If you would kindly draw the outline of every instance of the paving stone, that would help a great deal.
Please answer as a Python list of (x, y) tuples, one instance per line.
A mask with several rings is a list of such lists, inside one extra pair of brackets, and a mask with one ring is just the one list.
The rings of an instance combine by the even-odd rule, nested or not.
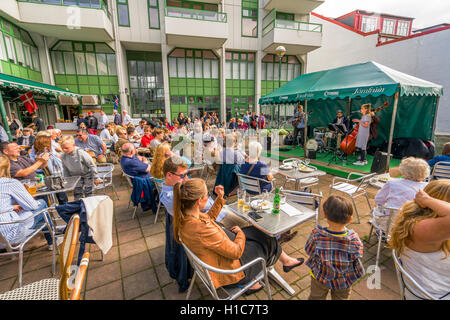
[(125, 231), (123, 231), (119, 232), (118, 235), (119, 242), (121, 245), (128, 242), (142, 238), (142, 232), (140, 228), (138, 228), (140, 227)]
[(146, 269), (152, 268), (150, 257), (147, 251), (146, 251), (139, 254), (123, 259), (121, 259), (121, 264), (122, 276), (125, 277), (132, 274), (139, 272)]
[(163, 300), (163, 296), (161, 291), (158, 287), (158, 289), (154, 290), (153, 291), (143, 295), (136, 298), (134, 299), (137, 300)]
[(151, 249), (150, 252), (151, 258), (153, 262), (154, 265), (157, 266), (165, 263), (165, 247), (157, 247), (159, 248)]
[(160, 285), (163, 286), (164, 286), (171, 283), (177, 281), (173, 279), (172, 279), (169, 274), (165, 265), (163, 263), (155, 268), (159, 281)]
[(145, 238), (147, 245), (149, 249), (153, 249), (159, 247), (164, 247), (165, 245), (165, 237), (166, 237), (165, 233), (161, 233), (148, 237)]
[[(103, 256), (103, 262), (101, 259), (101, 252), (97, 250), (98, 251), (90, 252), (90, 255), (91, 253), (89, 264), (89, 270), (97, 268), (104, 265), (109, 264), (113, 262), (118, 261), (119, 257), (119, 250), (117, 246), (115, 246), (110, 249), (107, 254)], [(95, 247), (97, 246), (92, 246)]]
[(92, 290), (90, 290), (86, 291), (85, 296), (85, 300), (123, 300), (122, 281), (118, 280), (117, 281), (110, 283)]
[(123, 259), (130, 256), (140, 253), (144, 251), (147, 251), (147, 248), (144, 239), (140, 239), (134, 241), (128, 242), (119, 246), (120, 258)]
[(117, 229), (118, 232), (126, 231), (140, 227), (139, 223), (137, 219), (133, 219), (131, 220), (123, 221), (122, 223), (118, 224)]
[(102, 286), (105, 284), (112, 282), (121, 278), (120, 266), (118, 262), (114, 262), (109, 264), (93, 269), (88, 270), (86, 280), (86, 288), (88, 291), (95, 288)]
[(124, 278), (123, 279), (124, 290), (126, 299), (132, 299), (143, 294), (151, 291), (159, 287), (155, 272), (152, 268), (132, 275)]
[(141, 228), (145, 237), (147, 237), (163, 233), (165, 234), (165, 229), (164, 225), (160, 222), (158, 222), (155, 224), (154, 225), (153, 222), (151, 224), (143, 225), (141, 223)]
[(15, 282), (16, 282), (17, 278), (18, 277), (13, 277), (6, 280), (0, 281), (0, 293), (3, 293), (12, 290), (12, 287)]

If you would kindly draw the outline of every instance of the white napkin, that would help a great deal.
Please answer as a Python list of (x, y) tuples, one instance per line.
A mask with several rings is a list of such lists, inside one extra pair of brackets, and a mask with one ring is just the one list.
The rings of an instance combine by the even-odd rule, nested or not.
[(287, 215), (292, 216), (297, 216), (303, 214), (303, 212), (299, 210), (287, 203), (284, 204), (280, 206), (281, 210), (283, 210)]

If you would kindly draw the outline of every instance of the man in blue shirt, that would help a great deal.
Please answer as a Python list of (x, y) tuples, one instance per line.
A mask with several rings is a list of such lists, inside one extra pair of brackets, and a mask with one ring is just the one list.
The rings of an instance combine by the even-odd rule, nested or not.
[(122, 169), (126, 174), (134, 177), (149, 178), (151, 177), (149, 172), (150, 172), (151, 165), (150, 165), (145, 157), (137, 156), (135, 146), (131, 143), (125, 143), (122, 147), (122, 157), (120, 162)]
[[(306, 116), (304, 112), (303, 111), (303, 107), (300, 103), (298, 106), (298, 110), (297, 111), (291, 119), (290, 121), (298, 120), (297, 124), (294, 129), (294, 140), (292, 149), (296, 149), (294, 148), (299, 144), (303, 146), (304, 137), (305, 131), (305, 124)], [(298, 136), (300, 132), (300, 139), (298, 139)]]
[(82, 149), (94, 152), (96, 159), (98, 163), (106, 163), (106, 157), (105, 157), (107, 149), (105, 144), (97, 135), (89, 134), (87, 130), (83, 129), (79, 129), (76, 136), (77, 138), (75, 141), (76, 146)]

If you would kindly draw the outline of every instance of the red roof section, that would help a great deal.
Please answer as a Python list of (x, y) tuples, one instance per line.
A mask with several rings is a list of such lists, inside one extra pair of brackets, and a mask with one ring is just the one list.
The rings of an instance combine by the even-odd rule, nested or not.
[(386, 45), (386, 44), (390, 44), (401, 41), (430, 34), (437, 32), (443, 31), (449, 29), (450, 29), (450, 25), (443, 27), (427, 31), (410, 35), (411, 36), (407, 36), (400, 38), (396, 39), (387, 41), (382, 43), (378, 43), (377, 46)]
[(311, 12), (311, 15), (315, 16), (322, 19), (340, 26), (348, 30), (356, 33), (363, 36), (366, 36), (379, 33), (379, 31), (378, 29), (368, 33), (362, 32), (351, 27), (342, 23), (331, 18), (326, 17), (321, 15), (314, 12)]

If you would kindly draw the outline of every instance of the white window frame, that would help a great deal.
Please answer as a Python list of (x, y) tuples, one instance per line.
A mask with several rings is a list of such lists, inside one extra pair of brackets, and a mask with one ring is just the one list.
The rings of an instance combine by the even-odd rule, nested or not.
[(378, 18), (376, 17), (363, 16), (362, 18), (361, 29), (362, 32), (371, 32), (377, 29)]

